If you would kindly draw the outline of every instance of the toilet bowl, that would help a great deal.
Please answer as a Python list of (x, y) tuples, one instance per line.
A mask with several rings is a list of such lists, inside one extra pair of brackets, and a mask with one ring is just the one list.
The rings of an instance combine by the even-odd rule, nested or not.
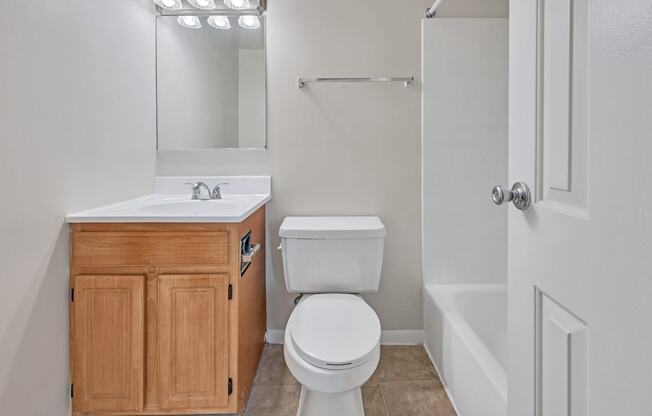
[(364, 415), (361, 387), (372, 375), (378, 365), (380, 354), (380, 325), (377, 315), (360, 297), (348, 294), (318, 294), (304, 297), (293, 312), (288, 322), (285, 334), (284, 347), (285, 359), (289, 369), (302, 386), (301, 398), (297, 415), (304, 416), (325, 416), (329, 415), (348, 416)]
[(290, 316), (285, 332), (284, 353), (287, 366), (302, 386), (298, 416), (364, 416), (361, 387), (372, 375), (379, 363), (381, 326), (376, 313), (357, 293), (377, 292), (380, 279), (385, 231), (384, 226), (378, 217), (286, 217), (281, 226), (280, 231), (285, 280), (288, 291), (304, 295)]

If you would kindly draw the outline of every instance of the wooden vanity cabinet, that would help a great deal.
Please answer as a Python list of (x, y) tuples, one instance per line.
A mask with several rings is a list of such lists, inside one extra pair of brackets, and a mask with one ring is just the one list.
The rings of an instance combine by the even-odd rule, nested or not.
[[(265, 282), (265, 210), (263, 206), (240, 223), (88, 223), (71, 225), (71, 366), (73, 415), (156, 415), (240, 413), (246, 404), (263, 346), (266, 326)], [(242, 275), (240, 240), (251, 230), (251, 242), (262, 245)]]

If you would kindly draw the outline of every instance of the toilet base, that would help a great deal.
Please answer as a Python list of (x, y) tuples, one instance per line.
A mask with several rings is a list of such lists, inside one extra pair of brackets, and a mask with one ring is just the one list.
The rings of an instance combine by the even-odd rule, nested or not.
[(296, 416), (364, 416), (364, 412), (361, 389), (360, 387), (340, 393), (327, 393), (310, 390), (302, 386), (298, 411)]

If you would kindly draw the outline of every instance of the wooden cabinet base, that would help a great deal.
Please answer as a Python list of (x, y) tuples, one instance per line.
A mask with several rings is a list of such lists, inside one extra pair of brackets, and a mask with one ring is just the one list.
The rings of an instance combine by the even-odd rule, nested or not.
[[(168, 415), (240, 413), (246, 404), (263, 346), (266, 327), (265, 280), (265, 210), (263, 206), (240, 224), (72, 224), (71, 230), (71, 376), (73, 383), (73, 415)], [(241, 268), (240, 239), (250, 231), (252, 242), (260, 244), (261, 248), (246, 268)]]

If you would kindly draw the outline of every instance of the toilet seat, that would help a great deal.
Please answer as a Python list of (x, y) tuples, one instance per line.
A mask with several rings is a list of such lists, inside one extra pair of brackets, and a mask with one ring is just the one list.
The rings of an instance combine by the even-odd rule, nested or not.
[(288, 326), (291, 341), (298, 355), (307, 362), (317, 367), (332, 370), (352, 368), (362, 365), (372, 357), (380, 343), (381, 328), (377, 315), (359, 296), (347, 294), (320, 294), (307, 297), (294, 310)]

